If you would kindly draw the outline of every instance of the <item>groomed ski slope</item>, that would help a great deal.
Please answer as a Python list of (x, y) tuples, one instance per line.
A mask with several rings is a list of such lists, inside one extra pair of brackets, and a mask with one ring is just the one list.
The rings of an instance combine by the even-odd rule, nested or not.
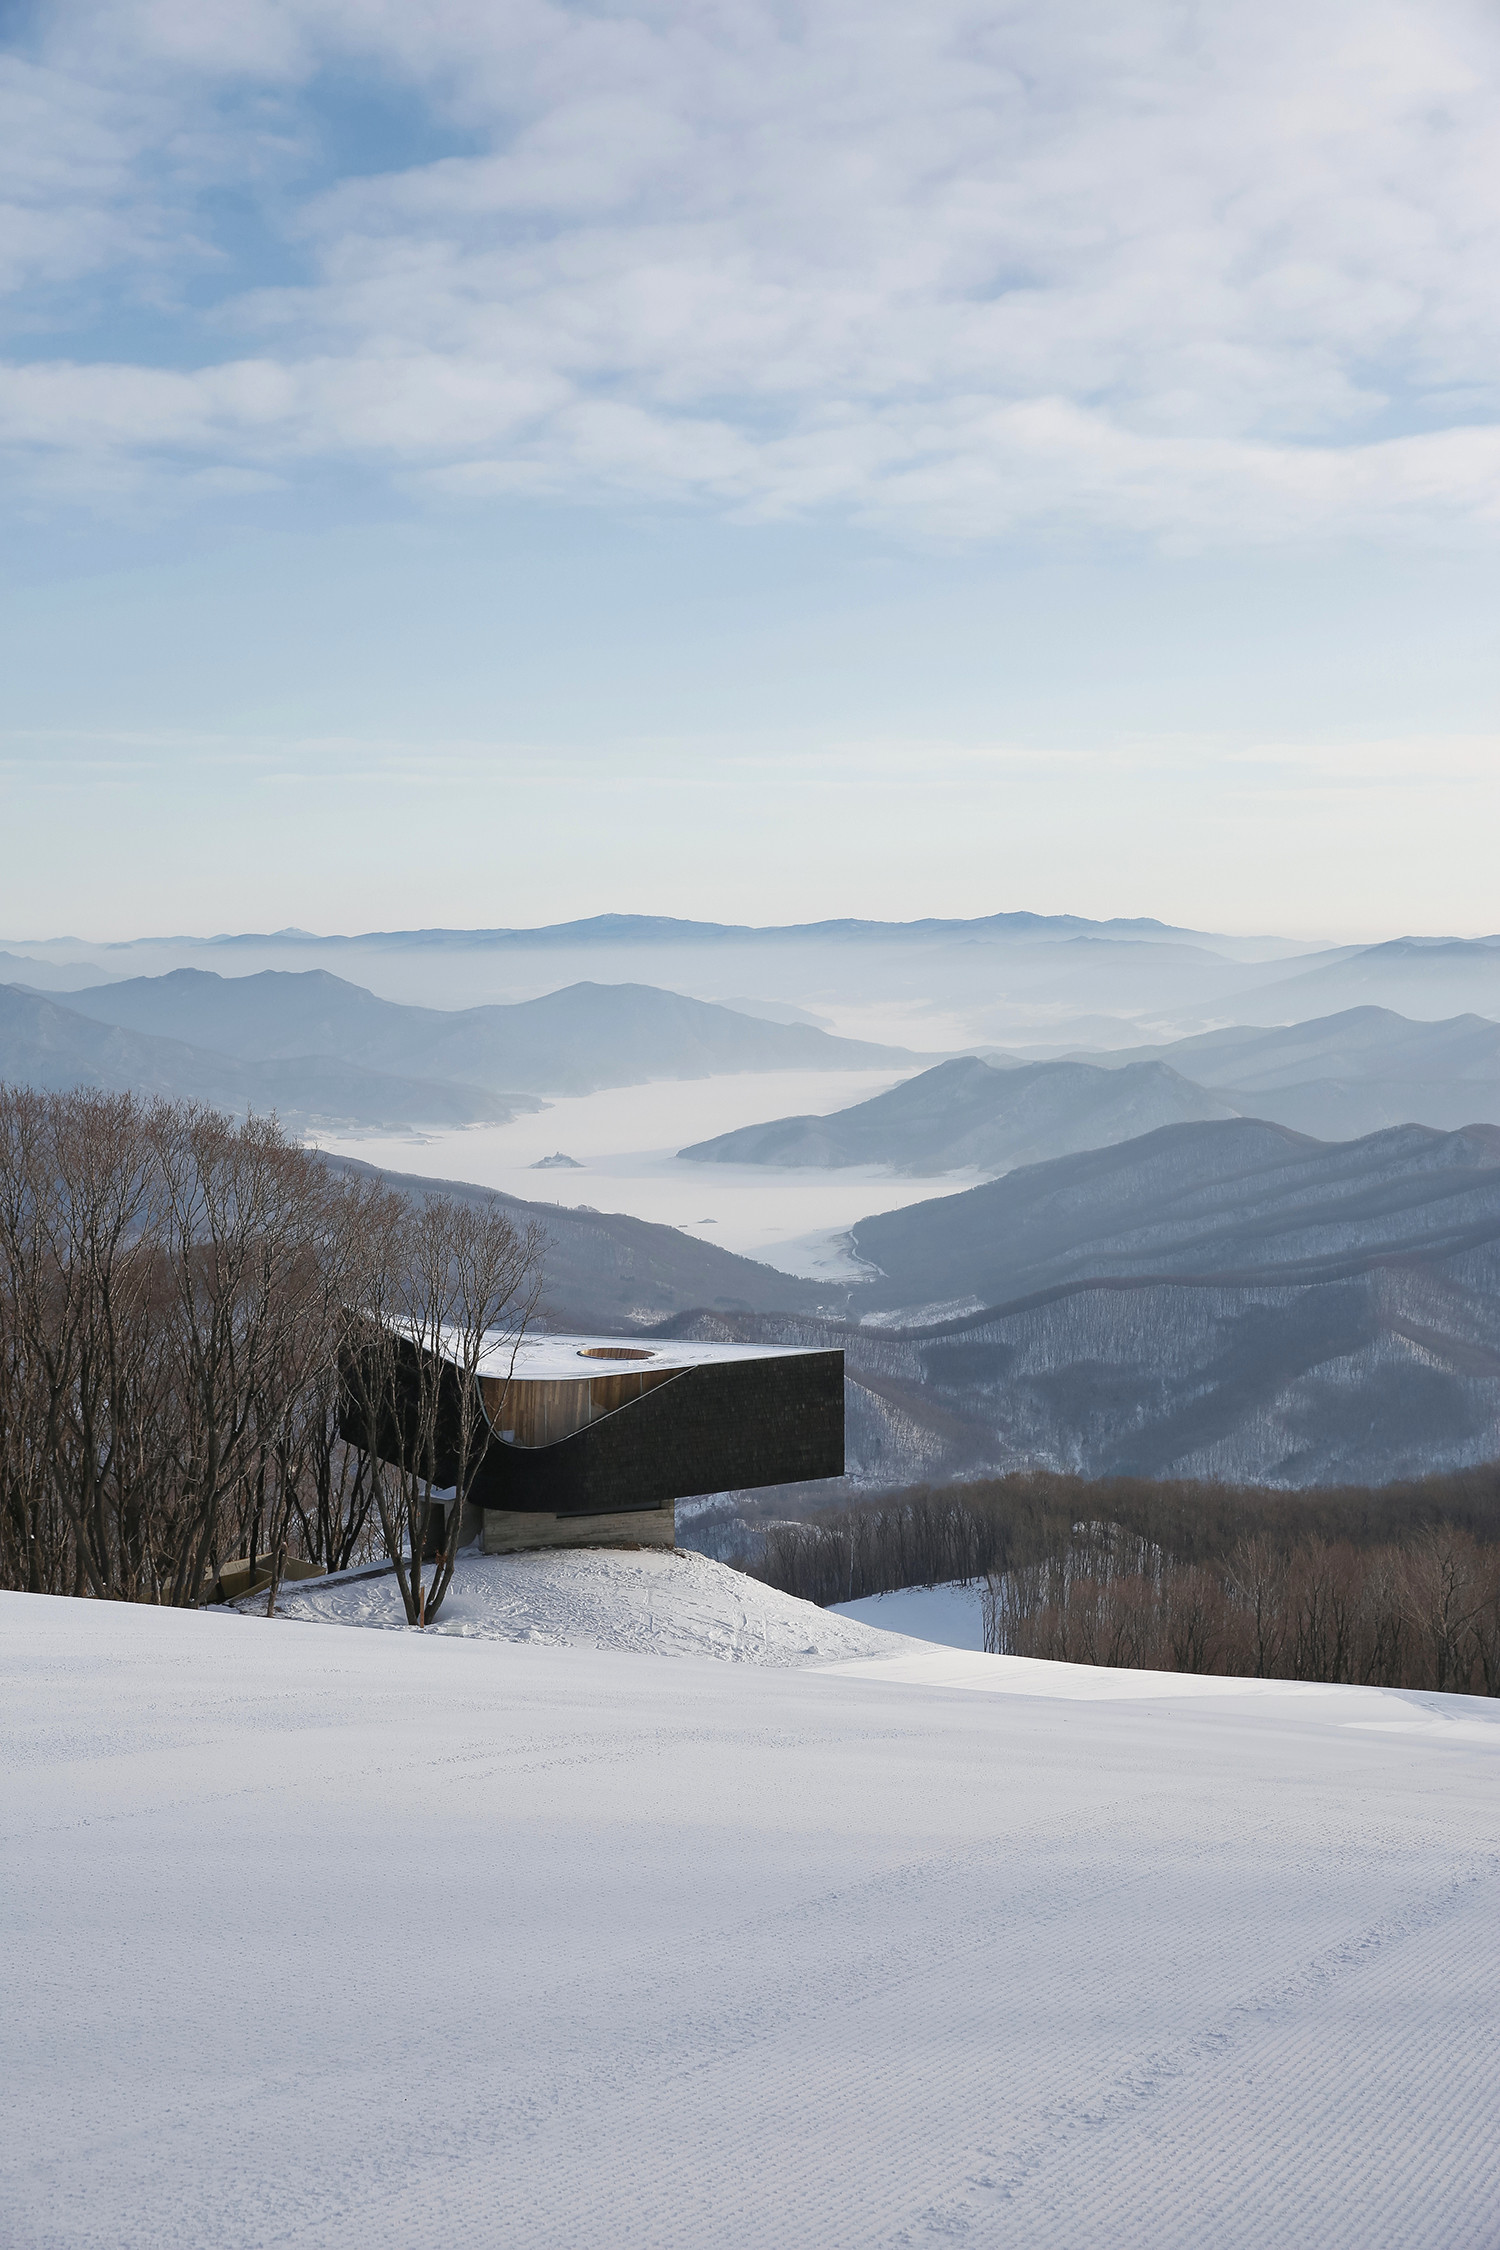
[(780, 1664), (137, 1609), (0, 1594), (4, 1706), (3, 2238), (8, 2245), (210, 2250), (239, 2245), (841, 2250), (847, 2245), (1406, 2250), (1493, 2250), (1500, 2228), (1500, 1713), (1478, 1701), (1053, 1668), (898, 1641), (843, 1663)]

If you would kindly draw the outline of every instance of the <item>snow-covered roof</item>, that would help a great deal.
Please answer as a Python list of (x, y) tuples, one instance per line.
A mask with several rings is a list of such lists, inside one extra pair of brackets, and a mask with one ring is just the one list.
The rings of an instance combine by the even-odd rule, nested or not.
[[(646, 1370), (679, 1371), (717, 1363), (794, 1357), (829, 1348), (668, 1340), (637, 1336), (539, 1333), (527, 1335), (515, 1350), (514, 1381), (587, 1381), (612, 1374)], [(508, 1338), (498, 1337), (488, 1351), (479, 1371), (484, 1375), (505, 1375), (513, 1345)]]

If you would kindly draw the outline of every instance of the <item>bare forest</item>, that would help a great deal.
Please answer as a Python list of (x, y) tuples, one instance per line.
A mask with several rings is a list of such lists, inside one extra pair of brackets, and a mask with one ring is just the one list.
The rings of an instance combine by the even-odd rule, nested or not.
[[(410, 1621), (435, 1617), (451, 1577), (465, 1501), (488, 1440), (471, 1377), (480, 1360), (503, 1377), (535, 1308), (541, 1273), (541, 1239), (494, 1207), (397, 1195), (377, 1180), (332, 1170), (270, 1120), (233, 1121), (203, 1106), (89, 1092), (53, 1094), (0, 1086), (0, 1585), (33, 1592), (193, 1607), (223, 1587), (264, 1588), (268, 1614), (289, 1565), (338, 1570), (380, 1556), (394, 1564)], [(341, 1431), (381, 1429), (383, 1461)], [(461, 1380), (442, 1384), (431, 1373), (438, 1349)]]
[(991, 1652), (1079, 1663), (1494, 1695), (1500, 1692), (1500, 1472), (1484, 1470), (1382, 1488), (1287, 1492), (1204, 1484), (1024, 1475), (905, 1494), (766, 1529), (758, 1573), (781, 1589), (827, 1605), (905, 1586), (975, 1581), (982, 1587), (985, 1645)]

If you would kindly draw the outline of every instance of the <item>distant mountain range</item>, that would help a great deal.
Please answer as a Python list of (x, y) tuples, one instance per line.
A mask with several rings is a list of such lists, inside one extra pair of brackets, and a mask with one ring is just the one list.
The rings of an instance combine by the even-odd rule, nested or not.
[(65, 1003), (18, 986), (0, 987), (0, 1077), (52, 1087), (102, 1085), (208, 1100), (236, 1110), (274, 1107), (288, 1117), (323, 1123), (456, 1125), (507, 1118), (551, 1095), (741, 1071), (899, 1067), (918, 1059), (907, 1051), (840, 1039), (809, 1025), (776, 1023), (651, 987), (578, 985), (523, 1004), (451, 1011), (402, 1006), (322, 971), (266, 972), (234, 979), (196, 968), (71, 991)]
[(539, 1098), (518, 1094), (501, 1097), (470, 1087), (415, 1082), (329, 1057), (240, 1058), (184, 1042), (99, 1023), (48, 997), (13, 986), (0, 986), (0, 1079), (52, 1091), (88, 1088), (199, 1101), (235, 1114), (276, 1114), (301, 1126), (335, 1123), (369, 1125), (421, 1122), (445, 1127), (497, 1121), (546, 1106)]
[(825, 1117), (795, 1117), (735, 1130), (677, 1152), (686, 1161), (815, 1167), (882, 1164), (912, 1175), (964, 1169), (999, 1172), (1062, 1154), (1128, 1140), (1165, 1124), (1236, 1116), (1237, 1110), (1155, 1060), (1112, 1070), (1070, 1060), (998, 1069), (974, 1057), (951, 1059), (863, 1103)]
[[(1369, 1482), (1494, 1461), (1500, 1454), (1500, 1131), (1402, 1129), (1331, 1149), (1266, 1123), (1233, 1120), (1170, 1127), (1119, 1147), (1027, 1168), (988, 1185), (861, 1222), (852, 1236), (871, 1278), (849, 1288), (797, 1280), (664, 1228), (616, 1215), (515, 1204), (541, 1218), (551, 1238), (547, 1308), (555, 1325), (792, 1342), (821, 1340), (846, 1352), (849, 1489), (867, 1490), (1033, 1465), (1092, 1474), (1172, 1475), (1274, 1483)], [(489, 1190), (403, 1183), (484, 1198)]]
[(999, 1304), (1079, 1280), (1131, 1280), (1144, 1274), (1211, 1275), (1236, 1281), (1267, 1272), (1296, 1283), (1336, 1276), (1354, 1264), (1416, 1252), (1447, 1258), (1500, 1228), (1500, 1129), (1484, 1124), (1446, 1135), (1420, 1126), (1398, 1127), (1354, 1142), (1324, 1144), (1267, 1121), (1237, 1120), (1171, 1126), (1124, 1143), (1023, 1168), (973, 1189), (861, 1220), (851, 1233), (853, 1249), (875, 1276), (854, 1294), (861, 1313)]
[(0, 983), (15, 982), (45, 992), (72, 992), (105, 981), (103, 971), (93, 962), (79, 961), (62, 964), (0, 951)]
[[(842, 1039), (801, 1018), (815, 1011), (844, 1028), (897, 1027), (938, 1047), (1031, 1046), (1029, 1059), (949, 1060), (831, 1118), (787, 1118), (694, 1146), (695, 1160), (997, 1171), (989, 1184), (860, 1221), (850, 1242), (868, 1277), (855, 1285), (804, 1282), (644, 1221), (535, 1204), (554, 1241), (547, 1288), (558, 1321), (606, 1328), (696, 1322), (704, 1333), (826, 1337), (848, 1353), (851, 1477), (864, 1488), (1020, 1464), (1303, 1482), (1403, 1475), (1500, 1457), (1500, 1024), (1500, 940), (1422, 941), (1310, 951), (1143, 926), (1004, 915), (976, 923), (830, 924), (763, 932), (616, 918), (544, 932), (412, 933), (334, 941), (301, 935), (97, 950), (112, 980), (58, 993), (30, 974), (0, 989), (0, 1075), (41, 1085), (125, 1086), (280, 1113), (301, 1124), (465, 1125), (607, 1086), (781, 1068), (910, 1070), (921, 1058), (901, 1039)], [(740, 1009), (661, 988), (662, 980), (764, 996)], [(44, 950), (55, 978), (74, 975), (84, 947)]]
[(858, 1472), (883, 1482), (1037, 1463), (1087, 1474), (1173, 1475), (1284, 1484), (1372, 1482), (1495, 1461), (1500, 1447), (1500, 1132), (1486, 1126), (1446, 1136), (1410, 1127), (1330, 1150), (1251, 1122), (1172, 1128), (1124, 1148), (1033, 1168), (964, 1195), (864, 1223), (854, 1231), (860, 1252), (885, 1268), (856, 1301), (910, 1306), (919, 1292), (954, 1301), (971, 1289), (982, 1305), (942, 1319), (899, 1311), (894, 1331), (861, 1324), (844, 1333), (861, 1431)]
[[(153, 939), (101, 946), (76, 940), (8, 941), (12, 954), (71, 969), (83, 961), (103, 963), (103, 977), (155, 976), (179, 966), (246, 974), (322, 968), (390, 1000), (448, 1011), (536, 998), (578, 982), (664, 986), (733, 1008), (741, 995), (758, 994), (747, 1015), (789, 1009), (858, 1039), (951, 1052), (967, 1046), (1022, 1046), (1034, 1051), (1125, 1047), (1170, 1040), (1226, 1022), (1289, 1022), (1369, 1003), (1428, 1020), (1469, 1012), (1500, 1017), (1500, 939), (1404, 938), (1374, 945), (1328, 945), (1271, 935), (1245, 936), (1181, 929), (1145, 917), (1094, 922), (1082, 916), (1006, 912), (966, 920), (934, 918), (905, 924), (844, 919), (765, 928), (610, 914), (539, 929), (389, 931), (326, 937), (299, 931)], [(37, 972), (20, 981), (49, 983)]]
[(1241, 1113), (1263, 1115), (1326, 1139), (1354, 1138), (1388, 1125), (1414, 1121), (1447, 1129), (1478, 1121), (1500, 1123), (1500, 1024), (1473, 1013), (1435, 1022), (1412, 1021), (1388, 1009), (1365, 1006), (1297, 1024), (1272, 1028), (1234, 1027), (1169, 1043), (1088, 1058), (1111, 1068), (1155, 1060), (1218, 1092)]
[(678, 1152), (687, 1161), (812, 1167), (875, 1164), (918, 1175), (969, 1169), (991, 1173), (1133, 1138), (1168, 1123), (1257, 1116), (1327, 1140), (1350, 1139), (1409, 1121), (1449, 1130), (1472, 1123), (1500, 1123), (1500, 1025), (1473, 1014), (1436, 1023), (1413, 1022), (1384, 1009), (1362, 1008), (1290, 1027), (1225, 1029), (1158, 1046), (1020, 1065), (1005, 1057), (950, 1059), (867, 1101), (825, 1117), (789, 1117), (726, 1133)]
[(905, 922), (846, 917), (783, 925), (729, 925), (658, 915), (607, 913), (559, 924), (522, 928), (388, 930), (344, 935), (322, 935), (293, 927), (271, 932), (138, 939), (83, 946), (78, 940), (20, 941), (26, 950), (48, 955), (80, 951), (137, 954), (168, 950), (226, 953), (274, 949), (309, 954), (354, 947), (371, 950), (445, 952), (551, 949), (570, 951), (589, 946), (655, 946), (773, 944), (824, 939), (842, 944), (942, 943), (988, 939), (1062, 942), (1081, 936), (1127, 941), (1205, 944), (1238, 959), (1265, 960), (1312, 951), (1307, 942), (1275, 935), (1248, 937), (1202, 932), (1144, 916), (1102, 919), (1016, 910), (969, 918), (927, 917)]

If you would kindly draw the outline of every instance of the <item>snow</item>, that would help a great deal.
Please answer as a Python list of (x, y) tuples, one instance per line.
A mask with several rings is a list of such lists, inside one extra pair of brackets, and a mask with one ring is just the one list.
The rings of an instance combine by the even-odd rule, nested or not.
[[(885, 1654), (781, 1665), (490, 1638), (479, 1631), (391, 1632), (0, 1594), (6, 1940), (0, 1987), (8, 2130), (0, 2140), (0, 2234), (20, 2250), (530, 2245), (540, 2250), (855, 2250), (966, 2244), (1029, 2250), (1490, 2250), (1499, 2237), (1500, 1713), (1477, 1700), (1095, 1672), (886, 1640), (851, 1619)], [(661, 1646), (691, 1647), (695, 1601), (721, 1602), (704, 1559), (609, 1556), (573, 1583), (621, 1633), (649, 1601)], [(542, 1629), (561, 1582), (511, 1570), (494, 1579)]]
[(478, 1361), (480, 1374), (511, 1375), (518, 1381), (589, 1381), (635, 1372), (649, 1365), (651, 1371), (679, 1371), (710, 1365), (804, 1356), (817, 1347), (741, 1344), (675, 1339), (646, 1342), (633, 1336), (537, 1330), (518, 1340), (487, 1330), (494, 1338)]
[(832, 1614), (864, 1623), (876, 1628), (959, 1649), (983, 1651), (982, 1585), (977, 1581), (966, 1584), (952, 1583), (931, 1587), (910, 1587), (833, 1606)]
[[(908, 1642), (785, 1595), (695, 1552), (574, 1550), (489, 1557), (465, 1550), (457, 1559), (453, 1583), (431, 1631), (435, 1634), (566, 1647), (699, 1656), (766, 1666), (794, 1666), (905, 1654)], [(276, 1608), (284, 1618), (405, 1630), (405, 1615), (393, 1575), (302, 1582), (282, 1589)], [(248, 1617), (264, 1610), (264, 1594), (240, 1604)]]

